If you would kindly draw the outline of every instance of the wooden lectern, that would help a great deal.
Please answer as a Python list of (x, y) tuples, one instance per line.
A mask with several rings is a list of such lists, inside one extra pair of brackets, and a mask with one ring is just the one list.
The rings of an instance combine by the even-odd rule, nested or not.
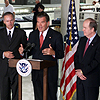
[[(51, 61), (45, 60), (41, 61), (37, 60), (39, 61), (35, 60), (28, 60), (31, 64), (32, 65), (32, 69), (40, 70), (43, 69), (43, 100), (47, 100), (47, 71), (48, 67), (55, 66), (56, 64), (56, 62), (55, 61)], [(22, 100), (22, 78), (19, 74), (18, 77), (18, 100)], [(9, 67), (16, 67), (16, 65), (19, 60), (20, 59), (9, 59)]]

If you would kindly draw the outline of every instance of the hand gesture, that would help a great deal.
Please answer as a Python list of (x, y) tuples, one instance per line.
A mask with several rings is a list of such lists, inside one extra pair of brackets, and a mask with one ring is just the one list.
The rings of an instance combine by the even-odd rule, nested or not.
[(13, 52), (9, 51), (5, 51), (4, 54), (5, 57), (8, 58), (14, 58)]
[(87, 79), (83, 74), (81, 69), (76, 69), (78, 70), (75, 70), (77, 76), (82, 80), (86, 80)]
[(22, 54), (23, 54), (24, 49), (22, 44), (19, 45), (22, 47), (19, 47), (19, 53)]
[(55, 52), (51, 46), (51, 44), (49, 44), (49, 48), (44, 48), (46, 49), (42, 50), (43, 55), (55, 55)]

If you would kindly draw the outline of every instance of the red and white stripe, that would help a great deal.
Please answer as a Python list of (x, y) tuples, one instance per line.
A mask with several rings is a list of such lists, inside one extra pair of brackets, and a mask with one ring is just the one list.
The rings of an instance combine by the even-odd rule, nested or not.
[(78, 43), (78, 41), (74, 46), (70, 52), (69, 47), (70, 49), (69, 45), (66, 45), (65, 52), (64, 60), (63, 63), (62, 68), (61, 72), (62, 70), (62, 75), (61, 79), (60, 88), (63, 95), (63, 99), (66, 100), (71, 100), (73, 95), (74, 95), (74, 94), (76, 90), (76, 80), (77, 78), (75, 74), (74, 61), (74, 55), (76, 51)]

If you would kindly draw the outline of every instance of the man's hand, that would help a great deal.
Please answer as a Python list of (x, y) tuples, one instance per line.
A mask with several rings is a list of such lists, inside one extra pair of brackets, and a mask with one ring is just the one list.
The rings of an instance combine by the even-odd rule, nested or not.
[(44, 48), (46, 49), (42, 50), (43, 55), (55, 55), (55, 52), (51, 46), (51, 44), (49, 44), (49, 48)]
[(13, 52), (7, 51), (5, 53), (4, 51), (4, 56), (7, 58), (14, 58)]
[(78, 70), (75, 70), (77, 76), (82, 80), (86, 80), (87, 79), (83, 74), (81, 69), (76, 69)]
[(23, 54), (24, 49), (22, 44), (19, 45), (22, 47), (19, 47), (19, 53), (22, 54)]

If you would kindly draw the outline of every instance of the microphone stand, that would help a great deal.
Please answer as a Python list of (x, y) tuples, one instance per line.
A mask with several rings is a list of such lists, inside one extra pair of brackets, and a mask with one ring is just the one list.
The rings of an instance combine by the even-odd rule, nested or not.
[(27, 49), (25, 53), (26, 60), (28, 57), (28, 52), (32, 51), (31, 50), (35, 45), (33, 42), (31, 46), (30, 47), (30, 48)]
[(27, 53), (28, 55), (28, 51), (26, 52), (25, 53), (25, 58), (27, 59), (28, 58)]

